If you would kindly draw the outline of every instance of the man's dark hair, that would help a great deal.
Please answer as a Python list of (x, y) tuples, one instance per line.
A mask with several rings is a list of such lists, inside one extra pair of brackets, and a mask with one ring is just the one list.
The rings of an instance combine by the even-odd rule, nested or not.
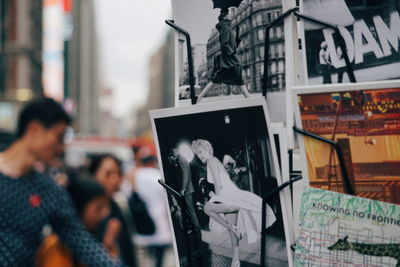
[(19, 114), (17, 129), (17, 139), (23, 136), (29, 123), (35, 120), (39, 122), (46, 128), (50, 128), (56, 124), (60, 122), (65, 122), (68, 124), (70, 124), (72, 120), (71, 118), (61, 105), (54, 100), (50, 98), (43, 97), (32, 101), (27, 104)]

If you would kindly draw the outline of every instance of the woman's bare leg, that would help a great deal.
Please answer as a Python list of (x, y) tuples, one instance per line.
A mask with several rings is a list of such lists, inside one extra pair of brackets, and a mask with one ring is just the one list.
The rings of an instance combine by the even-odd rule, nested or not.
[[(240, 260), (239, 259), (239, 240), (237, 236), (231, 231), (229, 231), (230, 239), (231, 239), (232, 251), (232, 258), (231, 267), (237, 267)], [(237, 212), (233, 213), (225, 214), (225, 217), (227, 221), (231, 224), (236, 226), (237, 225), (238, 213)]]
[(204, 207), (204, 211), (208, 216), (212, 218), (218, 223), (228, 230), (232, 231), (231, 230), (231, 226), (230, 223), (219, 215), (220, 214), (234, 213), (238, 211), (238, 209), (234, 207), (227, 205), (223, 203), (219, 203), (207, 202)]
[(209, 82), (207, 85), (201, 92), (198, 96), (196, 104), (197, 103), (201, 102), (200, 101), (210, 89), (214, 88), (216, 84), (212, 82)]
[(246, 98), (250, 97), (250, 94), (248, 90), (246, 85), (241, 85), (240, 88), (242, 92), (242, 93)]

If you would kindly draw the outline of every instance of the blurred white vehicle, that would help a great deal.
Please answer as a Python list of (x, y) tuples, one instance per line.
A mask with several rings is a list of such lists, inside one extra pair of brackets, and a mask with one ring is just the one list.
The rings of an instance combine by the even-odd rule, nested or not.
[(124, 139), (120, 138), (105, 138), (93, 136), (88, 137), (80, 136), (75, 136), (72, 140), (67, 143), (65, 151), (65, 161), (68, 166), (75, 167), (79, 167), (85, 165), (90, 157), (96, 155), (107, 153), (113, 154), (125, 163), (132, 161), (132, 151), (131, 146), (134, 140), (133, 138)]

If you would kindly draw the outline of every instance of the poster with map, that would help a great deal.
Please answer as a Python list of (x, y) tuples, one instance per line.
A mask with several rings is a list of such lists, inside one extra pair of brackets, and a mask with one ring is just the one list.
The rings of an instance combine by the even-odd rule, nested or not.
[(295, 266), (368, 266), (391, 267), (400, 266), (400, 206), (383, 202), (367, 199), (315, 188), (306, 188), (303, 193), (300, 214), (298, 237), (296, 243)]

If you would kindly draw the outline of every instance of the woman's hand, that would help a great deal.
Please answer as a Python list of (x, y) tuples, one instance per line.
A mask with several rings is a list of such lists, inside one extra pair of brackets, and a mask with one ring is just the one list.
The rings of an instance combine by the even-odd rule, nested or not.
[(118, 219), (114, 218), (109, 220), (107, 224), (106, 229), (103, 240), (103, 244), (108, 251), (109, 251), (110, 255), (116, 258), (118, 255), (117, 243), (117, 239), (121, 229), (121, 223)]

